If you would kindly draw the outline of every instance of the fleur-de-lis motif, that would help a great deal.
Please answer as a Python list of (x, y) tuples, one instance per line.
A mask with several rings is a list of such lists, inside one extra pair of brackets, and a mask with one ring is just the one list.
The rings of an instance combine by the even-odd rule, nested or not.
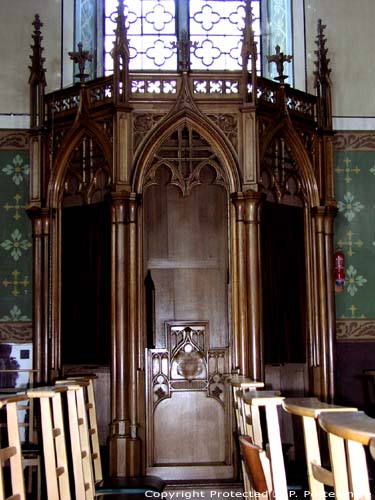
[(357, 275), (357, 269), (356, 269), (351, 265), (347, 268), (346, 273), (346, 284), (347, 284), (346, 288), (349, 295), (353, 297), (358, 291), (358, 287), (361, 287), (367, 283), (367, 279), (361, 275)]
[(6, 321), (31, 321), (31, 319), (26, 315), (22, 314), (22, 312), (20, 308), (16, 305), (14, 305), (10, 310), (8, 315), (3, 316), (0, 320), (1, 321), (5, 322)]
[(3, 241), (0, 245), (4, 250), (9, 251), (14, 260), (18, 261), (22, 254), (22, 252), (28, 250), (31, 246), (31, 242), (26, 239), (23, 239), (22, 234), (17, 228), (11, 234), (11, 239), (7, 239)]
[(344, 201), (338, 201), (338, 208), (339, 212), (342, 212), (346, 219), (350, 222), (354, 219), (355, 215), (360, 212), (364, 208), (365, 208), (363, 204), (358, 201), (355, 201), (354, 195), (348, 191), (344, 196)]
[(2, 171), (7, 175), (11, 176), (14, 183), (19, 186), (25, 176), (29, 175), (30, 168), (28, 164), (24, 163), (24, 160), (20, 154), (16, 154), (12, 161), (12, 164), (9, 164), (2, 168)]

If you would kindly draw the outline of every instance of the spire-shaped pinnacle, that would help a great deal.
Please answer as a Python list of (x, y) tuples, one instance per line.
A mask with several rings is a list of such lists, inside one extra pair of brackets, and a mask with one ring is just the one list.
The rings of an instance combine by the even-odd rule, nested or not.
[(129, 42), (127, 38), (126, 17), (124, 14), (124, 0), (118, 0), (117, 15), (115, 34), (115, 42), (111, 53), (114, 63), (114, 99), (117, 104), (127, 104), (128, 100), (128, 91)]
[[(251, 4), (251, 0), (246, 0), (243, 34), (243, 41), (241, 53), (242, 63), (242, 70), (244, 78), (244, 82), (247, 82), (248, 76), (248, 62), (250, 58), (251, 84), (251, 100), (253, 104), (255, 103), (257, 94), (257, 72), (256, 68), (257, 56), (257, 44), (255, 40), (255, 34), (252, 27), (253, 23), (253, 17)], [(248, 102), (248, 89), (246, 84), (243, 93), (244, 102)]]
[(315, 42), (319, 49), (314, 52), (317, 56), (317, 60), (315, 63), (317, 69), (314, 73), (315, 77), (315, 88), (320, 84), (324, 83), (330, 85), (330, 76), (331, 70), (329, 66), (330, 59), (327, 58), (328, 49), (325, 48), (326, 39), (324, 33), (326, 26), (327, 25), (323, 25), (321, 19), (318, 20), (318, 30), (317, 39)]
[(121, 66), (125, 64), (128, 65), (129, 55), (129, 43), (127, 37), (126, 21), (126, 17), (124, 14), (124, 0), (118, 0), (117, 14), (114, 46), (112, 50), (111, 54), (114, 60), (114, 64), (116, 65), (116, 62), (120, 62)]
[(316, 93), (318, 98), (318, 106), (317, 108), (319, 125), (324, 129), (332, 129), (332, 114), (331, 91), (331, 81), (330, 76), (331, 70), (328, 65), (330, 61), (327, 57), (328, 50), (325, 46), (327, 40), (325, 39), (324, 31), (327, 25), (323, 25), (320, 18), (318, 21), (318, 29), (317, 38), (315, 42), (319, 49), (314, 52), (317, 56), (317, 61), (315, 62), (317, 69), (314, 73)]
[(247, 67), (247, 63), (250, 57), (251, 58), (252, 70), (255, 69), (257, 56), (257, 45), (255, 40), (254, 31), (252, 28), (253, 18), (252, 13), (251, 0), (247, 0), (245, 10), (245, 23), (243, 31), (243, 41), (241, 53), (242, 60), (243, 66)]
[(42, 57), (42, 53), (44, 49), (41, 45), (41, 41), (44, 39), (41, 33), (41, 28), (43, 25), (38, 14), (36, 14), (34, 20), (32, 24), (34, 27), (34, 32), (32, 36), (34, 43), (31, 47), (32, 49), (32, 54), (30, 57), (32, 64), (29, 68), (31, 73), (29, 79), (29, 83), (40, 84), (44, 86), (46, 85), (45, 72), (43, 65), (46, 59)]

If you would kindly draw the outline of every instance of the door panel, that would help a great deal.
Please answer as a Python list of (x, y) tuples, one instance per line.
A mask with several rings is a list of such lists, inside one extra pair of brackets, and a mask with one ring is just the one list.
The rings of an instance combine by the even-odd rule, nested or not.
[(149, 349), (148, 357), (148, 473), (156, 473), (167, 479), (178, 479), (182, 477), (192, 479), (223, 477), (232, 477), (231, 457), (230, 396), (224, 376), (228, 366), (227, 349), (207, 349), (209, 338), (209, 327), (207, 322), (167, 322), (166, 328), (167, 336), (167, 349)]
[(181, 457), (184, 457), (184, 465), (194, 465), (198, 463), (225, 463), (225, 450), (224, 443), (217, 436), (218, 432), (224, 432), (224, 413), (219, 402), (206, 396), (204, 392), (190, 392), (174, 392), (170, 399), (162, 401), (155, 411), (154, 418), (155, 427), (159, 429), (155, 436), (155, 456), (158, 461), (157, 465), (181, 463)]
[(227, 288), (228, 258), (228, 198), (225, 189), (214, 182), (215, 176), (209, 175), (187, 195), (171, 184), (168, 169), (161, 167), (156, 176), (157, 182), (148, 188), (144, 195), (144, 272), (151, 277), (155, 303), (146, 309), (154, 312), (155, 317), (146, 324), (154, 324), (153, 341), (154, 349), (149, 349), (147, 356), (147, 449), (148, 473), (171, 479), (210, 479), (218, 477), (233, 477), (230, 399), (222, 375), (229, 372), (228, 292)]

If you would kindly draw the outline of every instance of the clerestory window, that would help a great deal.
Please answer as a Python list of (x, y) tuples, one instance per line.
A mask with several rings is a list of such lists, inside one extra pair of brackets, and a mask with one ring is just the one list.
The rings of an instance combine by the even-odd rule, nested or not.
[[(124, 0), (124, 8), (130, 55), (129, 65), (131, 70), (153, 71), (158, 70), (176, 70), (181, 67), (181, 59), (187, 50), (191, 70), (237, 70), (241, 68), (241, 52), (246, 0)], [(76, 0), (76, 20), (75, 39), (94, 54), (94, 61), (89, 69), (91, 77), (112, 73), (113, 69), (113, 61), (111, 55), (115, 34), (118, 0)], [(292, 0), (251, 0), (254, 32), (258, 51), (257, 70), (262, 75), (271, 78), (275, 76), (273, 67), (268, 64), (266, 56), (273, 53), (277, 44), (284, 53), (292, 54), (292, 24), (291, 20)], [(293, 67), (292, 62), (285, 66), (289, 78), (288, 83), (292, 84)]]

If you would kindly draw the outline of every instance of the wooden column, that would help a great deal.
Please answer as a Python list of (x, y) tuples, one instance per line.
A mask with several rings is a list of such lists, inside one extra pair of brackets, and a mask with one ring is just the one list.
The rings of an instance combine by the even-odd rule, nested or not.
[(126, 192), (113, 194), (112, 211), (112, 368), (111, 372), (112, 402), (112, 417), (109, 447), (110, 457), (110, 473), (114, 476), (133, 476), (140, 474), (140, 443), (137, 433), (137, 381), (136, 377), (138, 353), (137, 344), (137, 307), (136, 228), (136, 199), (134, 194)]
[(236, 275), (234, 281), (235, 288), (234, 293), (234, 307), (236, 311), (237, 325), (234, 325), (234, 337), (233, 341), (235, 345), (234, 351), (237, 355), (237, 363), (240, 373), (255, 380), (262, 380), (264, 376), (263, 357), (262, 301), (261, 292), (260, 257), (259, 211), (262, 194), (254, 191), (248, 191), (243, 193), (236, 193), (231, 196), (236, 212), (236, 251), (234, 271)]
[(28, 209), (28, 214), (32, 222), (33, 252), (33, 359), (33, 368), (37, 371), (34, 378), (34, 383), (47, 383), (49, 379), (50, 356), (51, 356), (49, 341), (49, 303), (48, 299), (49, 295), (49, 210), (33, 206)]
[(248, 340), (247, 317), (247, 307), (246, 292), (247, 288), (246, 275), (246, 244), (245, 225), (244, 221), (245, 217), (245, 203), (243, 193), (233, 193), (232, 198), (235, 208), (235, 229), (234, 233), (235, 243), (235, 254), (233, 257), (234, 276), (233, 283), (233, 307), (236, 320), (233, 325), (233, 364), (232, 368), (238, 368), (242, 375), (248, 376), (249, 372), (248, 359)]
[(325, 212), (325, 222), (324, 226), (325, 240), (326, 276), (327, 276), (327, 321), (326, 344), (327, 368), (327, 398), (328, 402), (332, 403), (335, 395), (335, 379), (334, 375), (335, 369), (335, 360), (334, 351), (336, 326), (335, 307), (334, 285), (333, 266), (334, 268), (333, 258), (334, 251), (333, 236), (333, 227), (334, 219), (337, 213), (337, 207), (327, 206)]
[(334, 361), (333, 357), (334, 341), (334, 319), (335, 315), (334, 306), (332, 264), (333, 247), (332, 240), (332, 235), (333, 217), (335, 213), (334, 209), (330, 207), (315, 207), (313, 210), (313, 215), (315, 219), (316, 243), (316, 258), (318, 307), (318, 320), (319, 342), (320, 350), (319, 354), (320, 366), (320, 393), (316, 395), (322, 400), (328, 402), (332, 402), (334, 395)]
[(138, 320), (139, 316), (138, 289), (137, 285), (138, 281), (137, 234), (137, 225), (138, 199), (135, 193), (130, 193), (128, 201), (129, 244), (129, 338), (129, 343), (128, 345), (129, 355), (128, 388), (130, 409), (129, 410), (130, 430), (130, 436), (129, 447), (130, 457), (127, 473), (132, 476), (141, 474), (141, 443), (138, 434), (138, 413), (137, 411), (139, 398), (137, 381), (139, 352), (138, 351), (139, 324)]
[(263, 197), (262, 193), (251, 191), (244, 192), (245, 210), (244, 218), (246, 238), (247, 264), (246, 270), (247, 290), (247, 326), (249, 338), (249, 351), (248, 355), (249, 363), (249, 377), (255, 380), (264, 380), (263, 331), (262, 304), (262, 291), (260, 257), (260, 204)]

